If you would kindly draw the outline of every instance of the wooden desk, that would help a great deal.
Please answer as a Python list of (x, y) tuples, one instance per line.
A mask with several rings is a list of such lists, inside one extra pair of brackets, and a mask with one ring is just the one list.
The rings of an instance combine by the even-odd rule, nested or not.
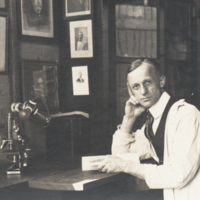
[(60, 170), (54, 170), (56, 169), (49, 170), (33, 171), (22, 174), (16, 175), (7, 175), (6, 172), (7, 168), (10, 167), (11, 164), (1, 164), (0, 167), (0, 188), (2, 188), (18, 184), (27, 182), (33, 179), (41, 178), (47, 176), (52, 175), (56, 173), (60, 173)]
[(67, 159), (57, 160), (53, 160), (49, 161), (44, 157), (39, 157), (32, 160), (30, 161), (29, 166), (30, 166), (27, 172), (17, 175), (8, 175), (7, 176), (6, 171), (13, 163), (8, 163), (0, 164), (0, 188), (2, 188), (22, 183), (28, 183), (28, 181), (39, 178), (43, 178), (57, 173), (61, 173), (63, 170), (67, 171), (80, 167), (81, 158), (79, 158), (71, 160)]
[[(117, 195), (125, 191), (123, 187), (120, 191), (116, 186), (120, 185), (120, 187), (124, 185), (126, 188), (126, 184), (121, 184), (123, 183), (121, 179), (127, 175), (125, 174), (111, 174), (101, 173), (97, 171), (92, 171), (82, 172), (80, 166), (81, 160), (79, 159), (76, 160), (72, 159), (71, 161), (67, 159), (48, 161), (44, 159), (37, 159), (37, 161), (31, 163), (31, 171), (20, 175), (6, 175), (6, 169), (10, 166), (10, 162), (9, 164), (0, 165), (0, 199), (25, 200), (29, 199), (30, 200), (52, 200), (77, 199), (75, 200), (92, 199), (99, 200), (106, 199), (110, 195)], [(88, 179), (94, 181), (87, 182)], [(84, 181), (81, 183), (79, 182)]]
[(64, 171), (60, 173), (58, 173), (41, 178), (36, 179), (28, 181), (29, 187), (33, 188), (49, 190), (74, 191), (83, 191), (89, 189), (109, 183), (120, 179), (125, 178), (126, 174), (122, 173), (114, 174), (109, 174), (103, 173), (96, 171), (82, 171), (80, 168), (68, 171)]

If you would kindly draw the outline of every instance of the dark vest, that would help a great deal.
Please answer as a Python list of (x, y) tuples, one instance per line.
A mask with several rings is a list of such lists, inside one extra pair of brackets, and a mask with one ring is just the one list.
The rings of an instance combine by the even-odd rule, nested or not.
[[(175, 99), (171, 97), (166, 106), (162, 116), (156, 132), (153, 138), (152, 139), (152, 145), (153, 145), (157, 155), (159, 159), (159, 163), (156, 162), (153, 158), (142, 160), (141, 163), (147, 163), (156, 164), (158, 165), (163, 164), (164, 150), (164, 142), (165, 128), (167, 116), (169, 111), (171, 107), (176, 101)], [(142, 119), (138, 119), (138, 124), (140, 129), (143, 126), (146, 121), (146, 116), (145, 118), (146, 113), (145, 112), (141, 118)]]

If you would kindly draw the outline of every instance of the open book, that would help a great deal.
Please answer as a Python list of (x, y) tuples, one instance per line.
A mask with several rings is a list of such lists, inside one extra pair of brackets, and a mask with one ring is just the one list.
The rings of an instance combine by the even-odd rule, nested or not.
[(51, 114), (52, 119), (53, 118), (60, 117), (68, 116), (77, 115), (82, 115), (84, 117), (89, 118), (89, 114), (81, 111), (73, 111), (73, 112), (59, 113), (55, 114)]

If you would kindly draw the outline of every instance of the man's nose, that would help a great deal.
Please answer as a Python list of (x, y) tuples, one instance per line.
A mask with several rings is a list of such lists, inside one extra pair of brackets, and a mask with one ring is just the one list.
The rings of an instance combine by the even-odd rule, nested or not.
[(141, 94), (143, 95), (147, 93), (148, 91), (147, 87), (145, 85), (141, 85)]

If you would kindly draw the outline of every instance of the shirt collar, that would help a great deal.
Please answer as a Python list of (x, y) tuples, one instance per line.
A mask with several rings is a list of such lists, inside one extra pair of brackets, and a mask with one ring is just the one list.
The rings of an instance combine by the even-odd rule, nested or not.
[(161, 116), (163, 113), (168, 102), (170, 98), (170, 96), (167, 92), (163, 92), (163, 93), (160, 98), (149, 110), (152, 115), (154, 118), (155, 119)]

